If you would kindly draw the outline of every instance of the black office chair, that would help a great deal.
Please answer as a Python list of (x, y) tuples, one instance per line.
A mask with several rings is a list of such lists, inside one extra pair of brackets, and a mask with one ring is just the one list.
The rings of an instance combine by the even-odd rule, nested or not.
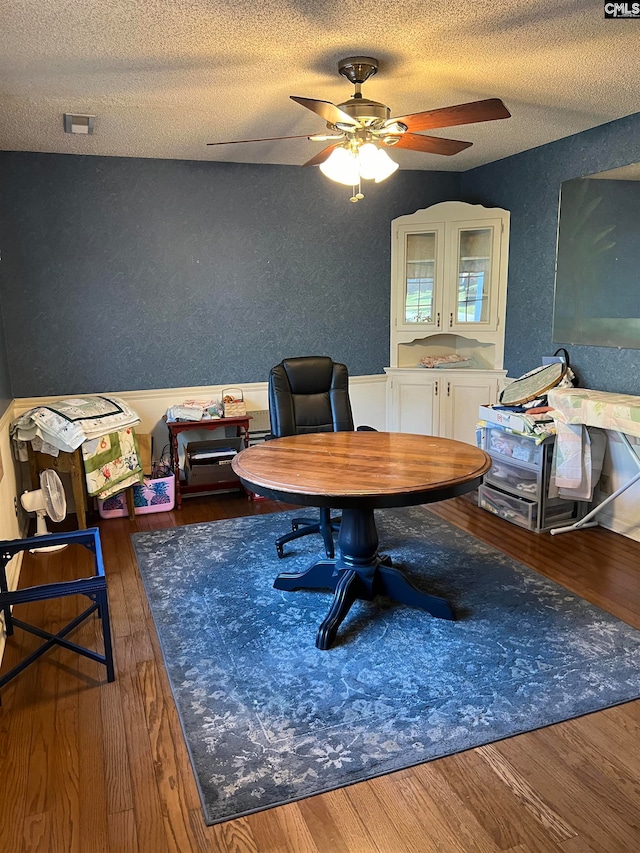
[[(333, 362), (330, 357), (322, 356), (287, 358), (271, 369), (269, 379), (269, 401), (271, 437), (276, 438), (299, 434), (323, 432), (354, 431), (354, 425), (348, 390), (348, 371), (344, 364)], [(340, 517), (331, 517), (329, 508), (320, 508), (320, 518), (297, 517), (292, 520), (292, 531), (275, 540), (278, 557), (284, 557), (283, 547), (286, 543), (306, 535), (320, 532), (323, 538), (327, 559), (334, 558), (333, 530), (339, 531)], [(371, 427), (358, 427), (367, 430)]]

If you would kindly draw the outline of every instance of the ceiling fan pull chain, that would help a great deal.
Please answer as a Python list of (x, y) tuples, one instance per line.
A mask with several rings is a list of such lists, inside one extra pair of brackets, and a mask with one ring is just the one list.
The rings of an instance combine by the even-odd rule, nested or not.
[(364, 198), (364, 194), (362, 193), (361, 180), (359, 179), (357, 188), (358, 192), (356, 194), (356, 188), (355, 184), (352, 189), (353, 189), (353, 194), (349, 201), (356, 203), (360, 200)]

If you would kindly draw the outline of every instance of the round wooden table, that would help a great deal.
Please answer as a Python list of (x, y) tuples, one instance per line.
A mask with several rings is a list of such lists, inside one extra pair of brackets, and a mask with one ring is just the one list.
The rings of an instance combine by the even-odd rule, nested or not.
[(245, 487), (267, 497), (293, 504), (342, 509), (342, 519), (338, 540), (339, 555), (333, 560), (320, 560), (304, 572), (279, 574), (274, 583), (275, 588), (290, 591), (303, 588), (334, 590), (334, 598), (330, 611), (318, 630), (316, 646), (322, 650), (330, 647), (341, 623), (356, 599), (372, 600), (376, 594), (384, 594), (399, 602), (422, 609), (439, 618), (455, 619), (453, 611), (447, 600), (419, 591), (391, 562), (391, 558), (378, 555), (378, 537), (374, 515), (375, 508), (407, 506), (439, 501), (463, 494), (479, 485), (492, 463), (488, 454), (468, 444), (444, 438), (400, 433), (358, 431), (307, 434), (276, 439), (242, 450), (232, 461), (233, 469)]

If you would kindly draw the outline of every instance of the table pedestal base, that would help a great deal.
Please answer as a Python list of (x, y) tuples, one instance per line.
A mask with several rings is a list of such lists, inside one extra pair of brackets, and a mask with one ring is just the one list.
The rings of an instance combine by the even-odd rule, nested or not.
[(328, 589), (334, 592), (333, 603), (317, 634), (316, 647), (322, 650), (329, 649), (334, 640), (339, 627), (356, 599), (371, 600), (378, 594), (385, 595), (398, 602), (425, 610), (435, 617), (453, 620), (455, 616), (450, 605), (445, 599), (419, 591), (397, 568), (392, 567), (390, 558), (378, 555), (378, 538), (373, 509), (343, 509), (342, 522), (338, 539), (339, 555), (336, 559), (319, 561), (304, 572), (294, 573), (280, 573), (273, 584), (276, 589), (291, 591), (302, 589)]

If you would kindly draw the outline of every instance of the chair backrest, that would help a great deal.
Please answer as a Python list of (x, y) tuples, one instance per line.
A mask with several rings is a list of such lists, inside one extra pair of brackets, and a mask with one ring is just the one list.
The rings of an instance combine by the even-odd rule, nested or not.
[(344, 364), (333, 362), (331, 358), (324, 356), (309, 356), (286, 359), (271, 369), (269, 379), (269, 404), (271, 432), (275, 438), (291, 435), (321, 432), (353, 431), (354, 425), (348, 390), (348, 371)]

